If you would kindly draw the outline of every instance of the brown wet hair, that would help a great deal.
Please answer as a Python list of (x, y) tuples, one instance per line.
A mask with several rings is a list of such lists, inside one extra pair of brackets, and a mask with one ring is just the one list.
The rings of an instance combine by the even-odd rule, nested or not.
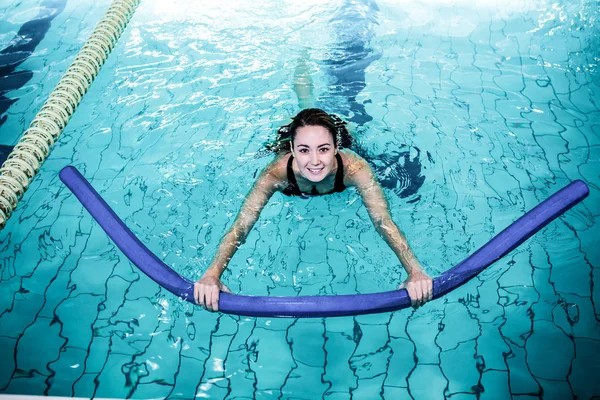
[(298, 129), (307, 126), (320, 126), (326, 128), (332, 136), (335, 146), (347, 148), (351, 147), (353, 140), (346, 127), (346, 122), (334, 114), (330, 114), (318, 108), (309, 108), (301, 111), (293, 118), (291, 123), (283, 126), (278, 129), (276, 141), (267, 145), (268, 149), (275, 152), (284, 152), (289, 151), (289, 141), (293, 143)]

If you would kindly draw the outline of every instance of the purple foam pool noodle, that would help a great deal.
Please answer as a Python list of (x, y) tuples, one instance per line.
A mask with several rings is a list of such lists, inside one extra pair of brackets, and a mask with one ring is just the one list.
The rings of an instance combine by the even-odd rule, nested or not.
[[(249, 316), (278, 317), (320, 317), (368, 314), (398, 310), (410, 306), (410, 300), (406, 289), (387, 292), (368, 294), (325, 296), (278, 297), (264, 296), (246, 296), (221, 293), (219, 304), (220, 312)], [(578, 180), (571, 183), (524, 215), (459, 264), (433, 279), (434, 298), (440, 297), (470, 280), (484, 269), (514, 249), (553, 220), (582, 200), (590, 193), (586, 183)], [(71, 165), (60, 171), (60, 178), (127, 257), (141, 270), (160, 285), (174, 294), (193, 303), (193, 282), (181, 276), (160, 260), (131, 232), (108, 205), (79, 172)]]

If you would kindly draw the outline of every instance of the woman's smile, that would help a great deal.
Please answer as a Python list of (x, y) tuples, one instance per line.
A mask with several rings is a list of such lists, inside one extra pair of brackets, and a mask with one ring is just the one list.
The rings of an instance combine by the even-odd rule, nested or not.
[(308, 171), (312, 174), (314, 175), (318, 175), (323, 171), (324, 167), (315, 168), (307, 167)]

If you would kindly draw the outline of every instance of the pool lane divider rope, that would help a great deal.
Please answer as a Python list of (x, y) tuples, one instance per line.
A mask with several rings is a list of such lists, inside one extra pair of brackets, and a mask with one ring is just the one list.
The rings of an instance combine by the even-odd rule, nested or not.
[(78, 106), (128, 24), (141, 0), (115, 0), (108, 9), (76, 56), (31, 123), (0, 168), (0, 230), (4, 227), (31, 182), (41, 167)]
[[(387, 292), (368, 294), (317, 296), (279, 297), (248, 296), (220, 293), (219, 310), (224, 313), (247, 316), (268, 317), (325, 317), (367, 314), (393, 311), (409, 307), (410, 299), (406, 290), (396, 290)], [(590, 190), (583, 181), (577, 180), (563, 188), (514, 222), (466, 259), (433, 280), (433, 299), (438, 298), (466, 283), (490, 265), (510, 252), (549, 223), (588, 196)], [(74, 194), (124, 254), (143, 272), (160, 285), (174, 294), (194, 304), (193, 282), (181, 276), (155, 256), (127, 227), (76, 168), (69, 166), (60, 171), (60, 178)]]

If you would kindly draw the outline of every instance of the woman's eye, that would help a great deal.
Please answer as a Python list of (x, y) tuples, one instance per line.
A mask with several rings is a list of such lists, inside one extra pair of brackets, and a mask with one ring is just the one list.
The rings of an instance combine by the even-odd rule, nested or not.
[(325, 153), (329, 151), (329, 148), (322, 148), (319, 150), (323, 153)]
[(306, 149), (300, 149), (299, 152), (302, 153), (308, 153), (308, 150)]

